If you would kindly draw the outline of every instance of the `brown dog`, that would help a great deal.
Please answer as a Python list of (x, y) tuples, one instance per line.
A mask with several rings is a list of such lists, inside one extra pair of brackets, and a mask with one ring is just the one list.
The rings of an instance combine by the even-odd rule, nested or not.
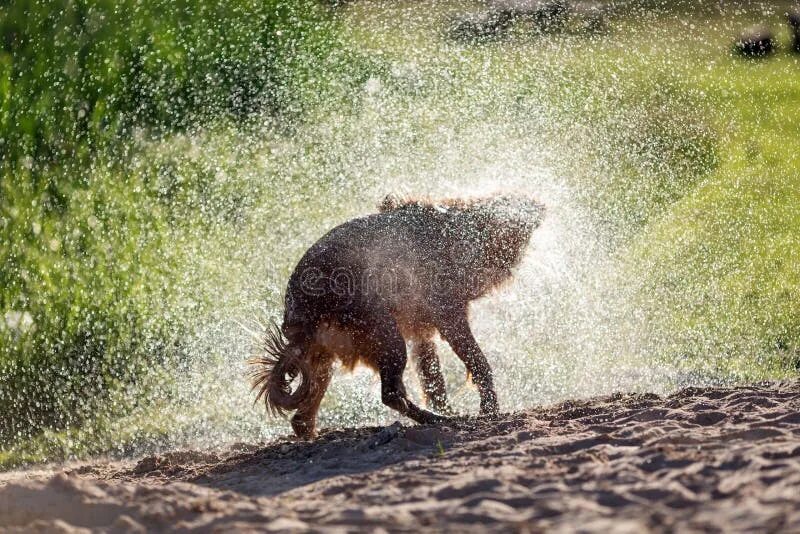
[(491, 368), (472, 334), (468, 320), (468, 304), (511, 277), (511, 268), (518, 264), (534, 229), (540, 225), (545, 207), (528, 198), (500, 196), (470, 201), (452, 200), (440, 202), (402, 201), (387, 197), (377, 214), (351, 220), (331, 230), (306, 252), (290, 278), (286, 294), (284, 320), (280, 330), (274, 325), (266, 340), (265, 354), (253, 360), (253, 384), (271, 412), (297, 411), (290, 422), (299, 438), (314, 437), (318, 409), (331, 377), (333, 361), (338, 358), (347, 369), (361, 362), (380, 373), (383, 403), (419, 423), (442, 421), (443, 417), (417, 406), (408, 399), (402, 378), (407, 359), (406, 342), (410, 342), (428, 406), (437, 412), (448, 413), (447, 392), (432, 338), (437, 331), (464, 363), (480, 393), (482, 414), (496, 414), (498, 409)]

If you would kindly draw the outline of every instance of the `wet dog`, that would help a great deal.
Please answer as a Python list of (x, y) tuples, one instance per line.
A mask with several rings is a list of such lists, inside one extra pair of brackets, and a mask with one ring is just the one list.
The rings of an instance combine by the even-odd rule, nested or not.
[[(386, 197), (377, 213), (349, 221), (328, 232), (306, 252), (291, 275), (286, 292), (284, 318), (280, 329), (275, 325), (267, 334), (263, 353), (251, 361), (253, 385), (271, 412), (297, 411), (290, 421), (295, 432), (301, 439), (315, 436), (317, 412), (330, 380), (335, 359), (351, 370), (359, 362), (379, 372), (383, 404), (420, 423), (441, 422), (449, 411), (446, 389), (433, 339), (437, 331), (463, 362), (479, 392), (481, 414), (496, 414), (499, 410), (490, 366), (471, 332), (468, 317), (469, 303), (511, 278), (513, 269), (520, 261), (533, 231), (541, 224), (545, 207), (528, 197), (496, 196), (489, 198), (433, 202)], [(402, 380), (407, 360), (407, 342), (419, 374), (429, 412), (409, 400)]]

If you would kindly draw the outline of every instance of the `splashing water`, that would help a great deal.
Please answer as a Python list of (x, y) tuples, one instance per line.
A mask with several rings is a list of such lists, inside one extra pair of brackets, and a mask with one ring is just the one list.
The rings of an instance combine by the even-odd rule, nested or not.
[[(283, 292), (292, 268), (307, 247), (335, 224), (372, 212), (386, 193), (434, 197), (470, 197), (510, 191), (533, 195), (548, 207), (547, 215), (511, 283), (471, 306), (474, 332), (494, 369), (501, 410), (516, 410), (535, 404), (620, 390), (670, 391), (677, 385), (729, 379), (723, 375), (692, 374), (665, 356), (675, 353), (675, 330), (647, 322), (653, 302), (642, 302), (644, 281), (630, 279), (647, 271), (625, 259), (638, 231), (715, 167), (714, 140), (703, 119), (708, 107), (702, 95), (688, 94), (670, 74), (670, 54), (634, 53), (616, 36), (557, 35), (533, 39), (516, 33), (501, 41), (472, 45), (448, 40), (443, 29), (461, 7), (437, 4), (389, 5), (366, 2), (346, 7), (338, 14), (348, 31), (349, 44), (379, 65), (345, 100), (323, 104), (289, 132), (279, 129), (267, 115), (243, 124), (218, 123), (156, 140), (136, 137), (131, 173), (155, 173), (176, 216), (203, 222), (167, 230), (165, 256), (180, 276), (170, 284), (163, 320), (183, 326), (175, 335), (182, 356), (143, 382), (147, 401), (124, 417), (107, 423), (120, 451), (143, 446), (186, 444), (212, 446), (231, 441), (266, 439), (289, 431), (284, 421), (269, 420), (249, 389), (245, 362), (258, 346), (258, 337), (267, 321), (281, 318)], [(321, 408), (320, 426), (384, 424), (397, 416), (381, 404), (378, 377), (370, 371), (358, 370), (352, 374), (337, 373)], [(478, 395), (465, 381), (463, 365), (442, 342), (438, 344), (452, 401), (459, 412), (477, 412)], [(634, 74), (641, 61), (657, 61), (658, 87), (640, 88)], [(201, 191), (182, 195), (182, 184), (201, 174), (206, 182)], [(649, 31), (647, 13), (625, 30), (636, 37)], [(411, 370), (405, 380), (416, 397), (420, 388)], [(120, 395), (143, 393), (135, 386)]]
[[(329, 228), (349, 218), (374, 211), (386, 193), (428, 197), (470, 197), (505, 191), (533, 194), (549, 206), (546, 224), (534, 234), (532, 245), (511, 284), (472, 306), (472, 320), (476, 335), (494, 368), (501, 405), (506, 411), (553, 400), (623, 389), (665, 390), (673, 385), (676, 371), (657, 366), (631, 346), (631, 338), (645, 334), (630, 323), (627, 296), (614, 284), (615, 264), (597, 218), (580, 200), (575, 177), (565, 178), (565, 170), (578, 158), (581, 142), (567, 147), (553, 132), (576, 125), (559, 123), (554, 111), (535, 96), (547, 82), (533, 79), (533, 94), (523, 99), (518, 95), (520, 66), (509, 80), (492, 73), (508, 49), (469, 50), (453, 45), (443, 53), (430, 46), (388, 60), (388, 72), (368, 78), (355, 98), (362, 103), (354, 112), (324, 111), (287, 137), (277, 136), (267, 128), (245, 133), (229, 129), (163, 141), (149, 150), (172, 152), (185, 159), (187, 151), (227, 170), (218, 180), (238, 182), (237, 189), (262, 188), (270, 192), (265, 203), (251, 206), (233, 233), (223, 232), (215, 244), (206, 243), (189, 258), (214, 273), (194, 275), (206, 284), (187, 283), (186, 292), (209, 291), (215, 303), (208, 317), (198, 317), (190, 366), (177, 377), (178, 406), (191, 406), (193, 439), (206, 443), (271, 436), (288, 430), (281, 421), (266, 422), (262, 406), (253, 406), (243, 363), (254, 348), (254, 338), (268, 319), (281, 319), (283, 293), (289, 272), (303, 251)], [(379, 424), (397, 417), (381, 404), (378, 377), (362, 368), (351, 374), (337, 373), (320, 413), (322, 426)], [(477, 412), (477, 393), (466, 383), (462, 363), (440, 342), (448, 385), (455, 408), (464, 412)], [(371, 36), (380, 31), (400, 32), (389, 24), (390, 11), (367, 23)], [(416, 13), (406, 11), (403, 23), (426, 26)], [(405, 376), (416, 395), (420, 391), (413, 371)], [(537, 65), (557, 74), (555, 59)], [(245, 156), (228, 149), (243, 143), (249, 147)], [(396, 52), (404, 44), (385, 45)], [(435, 39), (435, 28), (426, 28)], [(463, 57), (476, 53), (481, 59)]]

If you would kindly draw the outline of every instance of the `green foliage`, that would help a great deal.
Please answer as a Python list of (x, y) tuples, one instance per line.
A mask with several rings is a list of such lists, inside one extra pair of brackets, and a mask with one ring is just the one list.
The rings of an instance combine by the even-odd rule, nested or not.
[[(711, 44), (706, 49), (693, 51), (686, 60), (674, 67), (686, 90), (701, 94), (713, 113), (705, 121), (716, 142), (714, 167), (639, 231), (620, 255), (625, 260), (624, 276), (632, 281), (644, 319), (655, 328), (653, 339), (647, 340), (651, 350), (661, 350), (661, 356), (694, 371), (749, 380), (797, 374), (800, 360), (800, 257), (799, 178), (800, 124), (792, 110), (800, 92), (800, 57), (784, 48), (766, 62), (745, 61), (727, 52), (727, 35), (717, 29), (723, 22), (712, 19), (714, 23), (699, 27), (694, 39)], [(764, 14), (744, 12), (726, 23), (737, 28)], [(664, 34), (679, 31), (676, 20), (665, 21)], [(653, 63), (667, 62), (669, 50), (650, 58)], [(645, 64), (636, 65), (643, 80), (649, 75)], [(771, 21), (781, 23), (779, 9)]]
[(0, 77), (4, 86), (0, 136), (4, 166), (14, 168), (21, 159), (35, 171), (86, 155), (89, 149), (131, 133), (132, 125), (146, 125), (158, 131), (170, 131), (225, 113), (241, 118), (254, 110), (266, 108), (289, 114), (303, 103), (292, 78), (304, 76), (312, 61), (320, 62), (333, 41), (331, 23), (326, 23), (324, 10), (313, 2), (237, 1), (207, 3), (190, 1), (126, 0), (122, 2), (61, 0), (56, 2), (14, 1), (0, 8), (0, 32), (3, 38)]
[[(800, 371), (800, 308), (798, 192), (800, 188), (800, 122), (794, 109), (800, 95), (800, 56), (793, 52), (784, 13), (788, 3), (764, 7), (742, 2), (703, 5), (689, 2), (641, 1), (619, 6), (609, 17), (609, 31), (589, 37), (554, 35), (544, 38), (519, 32), (480, 46), (459, 46), (455, 72), (468, 71), (460, 81), (467, 98), (495, 91), (504, 105), (483, 107), (486, 121), (530, 116), (531, 130), (520, 129), (532, 139), (552, 138), (547, 148), (556, 152), (551, 164), (592, 212), (610, 246), (621, 275), (610, 286), (630, 299), (631, 317), (620, 317), (634, 324), (635, 349), (651, 360), (677, 365), (690, 374), (722, 380), (775, 378)], [(758, 22), (774, 28), (779, 47), (775, 55), (760, 61), (744, 61), (730, 52), (732, 41), (741, 30)], [(412, 56), (424, 30), (437, 31), (429, 25), (370, 38), (400, 55)], [(535, 120), (542, 107), (548, 111), (543, 121)]]
[[(108, 401), (108, 393), (137, 383), (162, 364), (180, 357), (184, 321), (178, 316), (182, 303), (173, 302), (180, 278), (181, 250), (174, 243), (192, 232), (199, 237), (215, 224), (234, 224), (245, 200), (243, 192), (214, 184), (215, 169), (186, 166), (177, 173), (167, 158), (143, 163), (136, 158), (145, 139), (221, 120), (243, 120), (255, 113), (266, 113), (288, 124), (331, 91), (320, 72), (351, 59), (339, 47), (336, 25), (325, 7), (311, 0), (295, 2), (234, 0), (219, 2), (145, 0), (36, 2), (20, 0), (0, 4), (0, 285), (0, 443), (16, 442), (46, 428), (57, 430), (74, 427)], [(128, 409), (121, 404), (103, 408), (119, 412)], [(207, 303), (193, 303), (197, 310)]]
[(725, 105), (727, 113), (719, 118), (717, 136), (724, 140), (718, 167), (637, 237), (629, 253), (648, 273), (641, 291), (644, 305), (652, 320), (672, 337), (673, 356), (683, 356), (689, 365), (703, 366), (716, 354), (744, 376), (759, 378), (773, 374), (797, 373), (800, 350), (800, 252), (800, 220), (796, 207), (800, 201), (798, 182), (800, 140), (798, 125), (790, 110), (798, 97), (796, 79), (785, 74), (800, 67), (799, 59), (783, 56), (763, 64), (752, 64), (732, 58), (721, 63), (712, 73), (699, 79), (699, 86), (715, 101)]
[[(414, 160), (419, 181), (438, 171), (450, 135), (486, 124), (509, 134), (495, 142), (547, 141), (556, 154), (551, 165), (601, 224), (622, 273), (614, 288), (634, 298), (637, 349), (707, 375), (755, 379), (795, 372), (800, 364), (800, 219), (797, 211), (800, 126), (794, 112), (800, 93), (799, 60), (784, 49), (764, 62), (743, 62), (728, 54), (731, 36), (752, 18), (745, 10), (720, 15), (717, 8), (654, 2), (655, 8), (612, 19), (611, 33), (592, 36), (512, 36), (483, 46), (464, 47), (440, 40), (443, 15), (464, 6), (400, 5), (397, 12), (439, 6), (414, 22), (386, 19), (384, 5), (365, 3), (345, 7), (351, 40), (374, 59), (351, 53), (326, 7), (311, 0), (213, 3), (153, 0), (82, 2), (0, 2), (0, 449), (0, 465), (88, 454), (163, 440), (165, 429), (177, 427), (167, 384), (182, 367), (193, 319), (221, 305), (203, 298), (228, 298), (224, 268), (246, 269), (264, 257), (225, 258), (243, 253), (230, 236), (282, 251), (260, 274), (258, 290), (278, 301), (289, 263), (313, 232), (336, 219), (335, 196), (357, 195), (366, 174), (393, 170), (372, 160), (376, 154)], [(269, 136), (246, 133), (252, 117), (273, 123)], [(353, 89), (372, 77), (375, 94), (359, 100)], [(194, 266), (205, 246), (217, 253), (210, 266)], [(211, 272), (216, 291), (190, 291)], [(199, 128), (212, 130), (213, 141), (197, 140)], [(318, 125), (295, 137), (281, 135), (302, 130), (305, 121)], [(228, 417), (195, 412), (200, 422)], [(237, 124), (215, 135), (210, 124)], [(292, 232), (295, 241), (270, 247)], [(256, 225), (244, 220), (260, 210)], [(248, 171), (227, 169), (246, 162)], [(266, 276), (281, 280), (267, 288)]]
[[(581, 88), (576, 81), (577, 92), (587, 92), (578, 102), (593, 102), (590, 108), (573, 109), (569, 104), (561, 106), (567, 116), (572, 129), (577, 125), (584, 127), (593, 138), (584, 140), (580, 157), (575, 163), (592, 169), (594, 180), (586, 181), (586, 170), (573, 173), (575, 186), (583, 200), (594, 212), (608, 239), (620, 244), (637, 235), (647, 224), (661, 215), (718, 166), (718, 138), (710, 123), (712, 103), (693, 87), (656, 71), (649, 71), (646, 85), (637, 77), (614, 81), (614, 73), (595, 72), (592, 86)], [(573, 76), (578, 79), (587, 74), (578, 66)], [(616, 90), (609, 95), (602, 89), (613, 84)]]
[(10, 190), (6, 199), (14, 201), (4, 227), (2, 308), (5, 325), (0, 331), (0, 378), (5, 386), (0, 391), (0, 404), (4, 420), (0, 440), (43, 426), (61, 428), (92, 412), (107, 390), (141, 375), (144, 368), (161, 363), (171, 349), (172, 334), (178, 326), (158, 314), (169, 295), (169, 272), (171, 263), (165, 217), (158, 209), (145, 209), (148, 195), (140, 185), (119, 180), (115, 174), (93, 174), (91, 187), (73, 189), (69, 195), (69, 205), (61, 214), (48, 213), (41, 196), (26, 199)]

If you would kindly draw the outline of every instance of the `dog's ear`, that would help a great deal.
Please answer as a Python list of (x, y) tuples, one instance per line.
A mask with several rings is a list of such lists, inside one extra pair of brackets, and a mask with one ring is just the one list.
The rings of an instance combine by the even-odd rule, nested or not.
[(402, 199), (396, 194), (391, 193), (386, 195), (378, 207), (380, 212), (388, 212), (398, 209), (402, 204)]

